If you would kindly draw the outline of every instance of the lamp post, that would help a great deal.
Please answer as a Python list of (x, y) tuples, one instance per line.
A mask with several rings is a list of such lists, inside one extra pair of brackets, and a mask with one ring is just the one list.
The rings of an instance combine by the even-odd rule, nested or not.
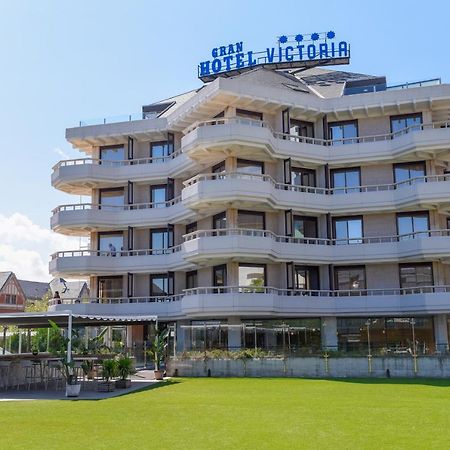
[(372, 320), (368, 319), (365, 324), (366, 326), (367, 332), (368, 352), (368, 370), (370, 374), (372, 371), (372, 357), (371, 352), (370, 333), (370, 327), (371, 321)]
[(415, 320), (413, 317), (410, 321), (412, 329), (413, 349), (414, 370), (415, 375), (416, 374), (418, 370), (417, 361), (416, 342), (415, 337)]

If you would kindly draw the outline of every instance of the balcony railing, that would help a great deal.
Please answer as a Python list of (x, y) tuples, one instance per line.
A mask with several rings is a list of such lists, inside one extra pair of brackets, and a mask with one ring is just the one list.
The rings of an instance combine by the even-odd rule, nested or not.
[(198, 122), (189, 127), (185, 130), (185, 134), (202, 127), (207, 126), (215, 126), (219, 125), (232, 124), (252, 126), (262, 128), (267, 128), (276, 139), (288, 140), (296, 142), (316, 145), (327, 146), (372, 142), (387, 141), (391, 140), (409, 133), (429, 129), (450, 128), (450, 122), (436, 122), (425, 124), (412, 125), (401, 130), (394, 132), (376, 135), (362, 136), (339, 139), (329, 139), (315, 138), (274, 131), (270, 125), (266, 122), (253, 119), (249, 119), (237, 117), (231, 118), (224, 118)]
[(117, 211), (124, 211), (139, 210), (153, 208), (162, 208), (169, 207), (181, 202), (181, 195), (173, 199), (164, 202), (142, 203), (137, 203), (121, 205), (105, 205), (93, 203), (71, 204), (61, 205), (51, 211), (53, 215), (60, 212), (67, 211), (92, 210)]
[(161, 157), (155, 157), (141, 158), (122, 160), (112, 161), (104, 160), (96, 158), (82, 158), (66, 160), (59, 161), (54, 167), (53, 165), (53, 170), (56, 170), (61, 167), (67, 167), (85, 165), (99, 165), (107, 167), (117, 167), (137, 165), (157, 163), (162, 163), (167, 162), (177, 157), (182, 154), (181, 148), (169, 155)]
[(199, 174), (183, 182), (185, 187), (191, 186), (203, 181), (218, 181), (230, 179), (233, 180), (250, 180), (266, 182), (271, 184), (275, 189), (317, 194), (329, 195), (362, 192), (368, 192), (389, 191), (396, 190), (403, 187), (422, 183), (445, 182), (450, 181), (450, 174), (436, 175), (430, 175), (412, 178), (395, 183), (391, 183), (375, 185), (364, 185), (344, 187), (326, 188), (300, 185), (296, 185), (278, 182), (269, 175), (261, 174), (253, 174), (242, 172), (222, 172), (220, 173), (215, 173)]
[(419, 231), (410, 233), (387, 236), (361, 237), (354, 237), (334, 239), (309, 237), (295, 237), (278, 235), (270, 231), (266, 230), (235, 228), (228, 228), (226, 229), (200, 230), (187, 234), (183, 236), (185, 242), (198, 238), (213, 237), (236, 236), (269, 238), (277, 242), (293, 244), (333, 245), (339, 245), (370, 244), (374, 244), (398, 242), (406, 240), (434, 237), (450, 237), (450, 229), (433, 230)]
[(180, 301), (184, 294), (178, 294), (176, 295), (145, 296), (137, 297), (107, 297), (85, 298), (75, 298), (53, 299), (49, 300), (49, 305), (66, 304), (103, 304), (107, 305), (122, 304), (163, 303), (178, 301)]

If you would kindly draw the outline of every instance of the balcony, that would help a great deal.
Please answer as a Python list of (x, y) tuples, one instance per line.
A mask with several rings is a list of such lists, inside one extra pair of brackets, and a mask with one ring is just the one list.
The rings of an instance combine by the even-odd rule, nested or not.
[(138, 273), (154, 273), (185, 269), (190, 267), (189, 263), (185, 262), (182, 255), (182, 245), (165, 249), (118, 251), (112, 252), (108, 251), (86, 250), (63, 251), (53, 254), (49, 267), (49, 271), (55, 276), (76, 277), (88, 276), (92, 274), (105, 275), (118, 275), (125, 274), (129, 272)]
[(180, 151), (177, 151), (166, 157), (144, 158), (119, 161), (108, 161), (92, 158), (85, 158), (61, 161), (53, 167), (52, 179), (52, 186), (67, 193), (81, 195), (90, 195), (92, 188), (112, 187), (118, 185), (123, 186), (130, 180), (137, 182), (162, 181), (170, 177), (189, 176), (190, 172), (195, 166), (194, 162)]
[(200, 230), (184, 236), (183, 255), (186, 261), (198, 264), (206, 263), (211, 264), (217, 264), (230, 259), (249, 261), (255, 260), (261, 262), (287, 262), (291, 261), (308, 264), (355, 263), (372, 263), (435, 259), (448, 260), (450, 256), (450, 230), (433, 230), (402, 235), (369, 237), (346, 239), (302, 238), (280, 236), (266, 230), (234, 229), (220, 229), (216, 230)]
[(51, 227), (54, 231), (65, 234), (82, 235), (88, 235), (91, 231), (98, 230), (104, 231), (118, 229), (123, 229), (129, 226), (138, 227), (155, 227), (171, 223), (179, 222), (194, 217), (194, 213), (184, 207), (181, 201), (181, 196), (172, 200), (161, 203), (139, 203), (120, 206), (105, 206), (90, 203), (62, 205), (54, 209), (51, 219)]
[(279, 210), (293, 209), (319, 214), (334, 213), (332, 214), (374, 212), (383, 211), (396, 211), (400, 209), (421, 208), (438, 204), (442, 207), (450, 206), (450, 175), (434, 175), (415, 178), (397, 183), (361, 186), (349, 188), (327, 188), (291, 185), (277, 182), (270, 176), (235, 172), (215, 174), (200, 174), (184, 182), (184, 188), (182, 192), (182, 201), (185, 206), (197, 210), (209, 209), (212, 204), (220, 204), (242, 208), (251, 208), (257, 205), (264, 208)]
[(228, 287), (203, 287), (185, 290), (181, 295), (162, 297), (137, 297), (114, 299), (84, 299), (79, 303), (75, 300), (64, 300), (64, 303), (50, 306), (50, 310), (65, 310), (70, 309), (77, 313), (94, 314), (121, 314), (142, 313), (158, 315), (159, 320), (171, 320), (183, 318), (212, 318), (237, 316), (253, 318), (258, 317), (281, 317), (370, 316), (379, 316), (388, 315), (399, 316), (450, 313), (450, 286), (426, 286), (410, 288), (374, 289), (343, 291), (331, 291), (327, 290), (313, 291), (290, 290), (271, 287), (226, 286)]
[(411, 155), (414, 160), (420, 151), (420, 159), (437, 158), (449, 161), (450, 124), (444, 122), (416, 125), (394, 133), (335, 140), (328, 140), (305, 137), (276, 132), (265, 122), (235, 117), (212, 120), (197, 123), (187, 130), (187, 134), (182, 139), (182, 149), (189, 157), (204, 162), (216, 160), (220, 156), (234, 156), (265, 159), (269, 155), (276, 158), (290, 158), (315, 165), (334, 164), (354, 164), (356, 158), (359, 162), (380, 161), (391, 161)]

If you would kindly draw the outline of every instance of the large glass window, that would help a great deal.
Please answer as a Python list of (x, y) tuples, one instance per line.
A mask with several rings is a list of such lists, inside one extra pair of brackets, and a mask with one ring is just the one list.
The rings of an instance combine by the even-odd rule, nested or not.
[(319, 272), (318, 267), (310, 266), (295, 266), (294, 268), (295, 274), (294, 272), (295, 284), (295, 289), (304, 290), (320, 290), (319, 276)]
[(113, 162), (111, 163), (123, 161), (125, 158), (125, 153), (124, 146), (122, 145), (118, 145), (116, 146), (106, 146), (100, 147), (100, 160), (103, 162)]
[(427, 212), (414, 212), (410, 213), (401, 213), (397, 214), (397, 224), (398, 234), (401, 235), (400, 239), (411, 239), (425, 237), (429, 237), (429, 217)]
[(212, 320), (210, 321), (191, 321), (191, 349), (193, 350), (202, 351), (214, 349), (228, 349), (228, 329), (226, 325), (226, 321)]
[(399, 265), (400, 275), (400, 284), (401, 288), (410, 288), (424, 286), (433, 286), (433, 272), (431, 263), (408, 263)]
[(225, 167), (225, 161), (223, 161), (217, 164), (212, 167), (212, 173), (218, 174), (219, 173), (225, 172), (226, 168)]
[(167, 196), (167, 185), (152, 185), (154, 186), (150, 186), (150, 197), (152, 205), (152, 207), (157, 208), (161, 208), (166, 206)]
[(236, 116), (240, 118), (245, 118), (254, 120), (258, 121), (262, 121), (263, 119), (263, 113), (252, 111), (241, 109), (236, 109)]
[(312, 122), (303, 121), (299, 120), (291, 119), (290, 122), (290, 134), (293, 135), (311, 138), (314, 138), (314, 123)]
[(366, 289), (366, 283), (365, 266), (347, 266), (345, 267), (335, 267), (335, 285), (337, 290), (344, 290), (348, 291)]
[(238, 219), (237, 224), (238, 228), (246, 229), (250, 229), (265, 230), (265, 212), (258, 212), (239, 210), (238, 213)]
[(174, 150), (174, 139), (172, 134), (170, 134), (170, 138), (166, 141), (150, 142), (150, 158), (157, 158), (153, 162), (164, 162), (164, 158), (165, 158), (172, 154)]
[(224, 229), (227, 227), (226, 212), (222, 212), (213, 216), (212, 227), (212, 228), (216, 230), (219, 229)]
[(173, 295), (173, 276), (170, 274), (151, 274), (150, 277), (150, 296), (164, 296)]
[(221, 287), (226, 286), (227, 282), (227, 268), (226, 264), (222, 264), (224, 265), (214, 266), (213, 269), (213, 286)]
[(98, 277), (98, 295), (101, 302), (105, 301), (111, 298), (119, 298), (123, 296), (123, 276), (110, 276), (108, 277)]
[(123, 232), (99, 232), (98, 235), (98, 250), (101, 252), (106, 252), (110, 256), (119, 256), (122, 249), (123, 251)]
[(391, 122), (391, 132), (394, 133), (404, 130), (406, 128), (412, 127), (412, 130), (416, 130), (420, 129), (420, 126), (422, 122), (422, 114), (420, 113), (418, 114), (412, 114), (395, 116), (391, 116), (390, 120)]
[[(426, 167), (425, 162), (413, 162), (394, 164), (394, 179), (395, 183), (399, 183), (425, 176), (426, 174)], [(422, 180), (414, 180), (405, 184), (410, 184), (416, 181), (424, 181)]]
[(332, 145), (336, 145), (349, 144), (357, 142), (358, 132), (358, 126), (357, 121), (344, 121), (340, 122), (333, 122), (328, 124), (329, 139), (333, 140)]
[(186, 225), (185, 234), (189, 234), (194, 232), (197, 231), (197, 222), (193, 222), (191, 223)]
[(262, 162), (249, 160), (239, 159), (237, 161), (237, 171), (240, 172), (249, 174), (260, 175), (264, 174), (264, 163)]
[(101, 209), (107, 210), (111, 210), (115, 211), (118, 210), (118, 207), (123, 207), (125, 203), (124, 196), (124, 188), (115, 188), (113, 189), (100, 189), (99, 194)]
[(293, 216), (293, 237), (298, 238), (317, 238), (317, 218), (313, 217), (301, 216)]
[(334, 189), (334, 194), (350, 193), (354, 192), (358, 192), (361, 190), (359, 188), (361, 184), (360, 179), (360, 168), (349, 168), (345, 169), (335, 169), (331, 170), (331, 178), (332, 186), (335, 190)]
[(363, 235), (363, 221), (362, 217), (358, 216), (356, 217), (355, 216), (351, 217), (334, 218), (333, 221), (334, 234), (336, 241), (335, 240), (336, 245), (357, 244), (361, 244)]
[[(154, 229), (150, 230), (150, 248), (156, 251), (154, 252), (158, 254), (158, 250), (162, 250), (167, 249), (173, 245), (173, 231), (166, 228), (162, 228), (160, 229)], [(160, 254), (164, 252), (159, 252)]]
[(261, 286), (262, 287), (266, 285), (266, 265), (248, 264), (243, 264), (239, 264), (239, 284), (242, 288), (241, 292), (262, 292)]
[(291, 172), (291, 179), (292, 185), (301, 186), (309, 186), (313, 187), (316, 186), (316, 181), (315, 170), (303, 168), (292, 167)]
[(196, 270), (194, 271), (192, 271), (186, 272), (186, 289), (193, 289), (197, 287), (198, 287), (198, 274)]

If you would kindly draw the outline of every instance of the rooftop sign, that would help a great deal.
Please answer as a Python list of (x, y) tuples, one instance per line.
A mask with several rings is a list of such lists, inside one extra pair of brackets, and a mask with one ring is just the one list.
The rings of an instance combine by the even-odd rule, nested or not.
[(319, 33), (278, 36), (276, 47), (269, 47), (262, 51), (256, 52), (244, 49), (244, 42), (238, 42), (214, 48), (211, 52), (212, 59), (201, 62), (198, 66), (198, 76), (203, 82), (211, 81), (219, 76), (229, 77), (250, 70), (256, 66), (262, 66), (273, 70), (304, 69), (316, 66), (348, 64), (350, 57), (350, 45), (345, 41), (338, 41), (333, 31)]

